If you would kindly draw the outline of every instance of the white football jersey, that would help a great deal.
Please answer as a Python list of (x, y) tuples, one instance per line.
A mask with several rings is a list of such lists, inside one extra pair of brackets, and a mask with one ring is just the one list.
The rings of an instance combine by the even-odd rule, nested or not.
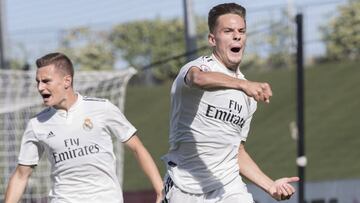
[(214, 55), (210, 57), (201, 57), (185, 65), (180, 71), (172, 86), (171, 93), (171, 107), (170, 136), (169, 136), (170, 148), (169, 153), (162, 158), (168, 166), (168, 173), (178, 187), (182, 190), (191, 193), (206, 193), (219, 188), (235, 179), (239, 174), (237, 159), (238, 148), (241, 142), (246, 140), (248, 134), (253, 113), (255, 112), (257, 105), (256, 101), (241, 91), (232, 89), (226, 89), (210, 91), (206, 91), (196, 88), (192, 88), (187, 85), (185, 79), (187, 73), (190, 68), (194, 66), (199, 68), (203, 71), (218, 72), (241, 79), (245, 79), (243, 75), (238, 69), (236, 73), (227, 68), (218, 61)]
[(51, 202), (69, 202), (80, 203), (84, 202), (101, 203), (105, 202), (118, 203), (123, 203), (122, 191), (116, 175), (116, 158), (113, 151), (113, 144), (111, 135), (114, 135), (121, 143), (126, 141), (137, 131), (127, 120), (117, 107), (107, 100), (103, 99), (82, 97), (79, 93), (77, 101), (68, 111), (60, 110), (50, 107), (46, 109), (30, 120), (23, 136), (19, 158), (19, 164), (26, 165), (37, 165), (39, 160), (44, 152), (47, 153), (47, 157), (51, 164), (51, 173), (52, 187), (49, 194)]

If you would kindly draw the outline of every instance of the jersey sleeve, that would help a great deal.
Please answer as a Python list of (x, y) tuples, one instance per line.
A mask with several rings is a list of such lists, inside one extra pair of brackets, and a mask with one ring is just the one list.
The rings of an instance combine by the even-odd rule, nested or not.
[(42, 146), (37, 138), (32, 126), (31, 121), (28, 124), (26, 129), (23, 135), (21, 143), (19, 156), (18, 159), (18, 163), (22, 165), (37, 165), (39, 160), (41, 157), (44, 151), (44, 147)]
[(243, 128), (241, 129), (240, 138), (241, 136), (241, 141), (246, 141), (247, 138), (250, 130), (250, 125), (254, 114), (257, 108), (257, 103), (254, 99), (249, 97), (248, 100), (249, 116), (245, 121)]
[(251, 120), (252, 120), (252, 116), (250, 116), (245, 122), (243, 128), (241, 129), (240, 138), (241, 136), (241, 141), (246, 141), (247, 138), (249, 133)]
[(179, 73), (178, 77), (183, 81), (185, 86), (189, 87), (187, 83), (186, 82), (186, 76), (188, 72), (192, 67), (196, 67), (200, 69), (202, 71), (206, 71), (204, 72), (210, 71), (210, 67), (207, 63), (206, 60), (208, 59), (205, 57), (201, 57), (197, 59), (188, 63), (182, 67)]
[(107, 102), (107, 109), (105, 117), (105, 123), (106, 127), (112, 135), (114, 135), (120, 142), (124, 142), (128, 140), (137, 130), (136, 129), (126, 118), (120, 110), (120, 109), (110, 102)]

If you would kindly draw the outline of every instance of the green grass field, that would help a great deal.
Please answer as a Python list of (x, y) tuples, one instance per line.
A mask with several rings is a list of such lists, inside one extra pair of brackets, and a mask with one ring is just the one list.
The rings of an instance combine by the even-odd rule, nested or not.
[[(314, 67), (310, 67), (305, 70), (305, 109), (305, 139), (306, 145), (305, 150), (308, 160), (306, 171), (306, 180), (346, 179), (351, 178), (360, 178), (360, 126), (358, 117), (360, 113), (360, 70), (357, 63), (337, 63), (318, 65)], [(274, 70), (276, 71), (259, 73), (251, 72), (246, 73), (248, 80), (265, 81), (270, 82), (274, 94), (269, 105), (258, 104), (258, 109), (253, 120), (251, 129), (246, 146), (248, 151), (264, 171), (273, 178), (284, 176), (297, 175), (297, 168), (295, 161), (297, 152), (296, 143), (290, 136), (289, 123), (296, 120), (296, 76), (295, 70)], [(128, 119), (138, 128), (140, 137), (153, 156), (161, 171), (164, 175), (164, 165), (159, 158), (168, 151), (168, 143), (169, 108), (170, 102), (169, 95), (171, 83), (167, 83), (161, 86), (151, 87), (129, 87), (127, 91), (125, 113)], [(125, 159), (124, 186), (124, 191), (147, 189), (151, 188), (150, 184), (139, 168), (134, 158), (130, 152), (126, 151)]]

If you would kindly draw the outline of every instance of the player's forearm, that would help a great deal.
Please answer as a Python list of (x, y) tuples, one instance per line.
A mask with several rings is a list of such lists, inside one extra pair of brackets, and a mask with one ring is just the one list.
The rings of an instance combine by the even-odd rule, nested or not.
[(255, 82), (239, 79), (222, 73), (216, 72), (205, 72), (196, 67), (191, 67), (186, 76), (186, 83), (190, 86), (205, 90), (231, 89), (240, 90), (247, 94), (248, 96), (252, 97), (257, 101), (262, 101), (266, 103), (270, 103), (270, 98), (272, 95), (272, 91), (270, 85), (267, 83), (259, 82)]
[(154, 188), (156, 193), (159, 195), (161, 194), (163, 187), (163, 182), (157, 167), (151, 156), (147, 150), (143, 147), (141, 147), (134, 151), (133, 151), (136, 158), (141, 168), (149, 179), (152, 184), (153, 188)]
[(25, 179), (21, 177), (16, 174), (14, 174), (11, 178), (8, 185), (5, 195), (5, 203), (17, 203), (20, 201), (22, 194), (23, 194), (27, 184), (27, 178)]
[(261, 188), (266, 192), (269, 193), (269, 188), (273, 185), (274, 181), (265, 174), (258, 166), (244, 149), (243, 151), (239, 152), (238, 159), (239, 167), (241, 175), (242, 175)]
[(243, 80), (232, 77), (229, 76), (221, 73), (215, 72), (214, 72), (192, 71), (190, 72), (189, 73), (188, 80), (190, 83), (190, 85), (198, 88), (206, 90), (223, 89), (232, 89), (243, 90), (244, 86), (245, 86), (246, 80)]

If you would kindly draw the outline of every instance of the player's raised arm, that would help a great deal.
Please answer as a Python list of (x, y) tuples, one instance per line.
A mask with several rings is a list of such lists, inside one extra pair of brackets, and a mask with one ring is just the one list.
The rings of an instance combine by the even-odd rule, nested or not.
[(239, 165), (240, 173), (262, 189), (266, 192), (272, 197), (277, 200), (285, 200), (289, 199), (295, 193), (295, 189), (290, 183), (294, 182), (299, 181), (299, 177), (293, 177), (289, 178), (285, 177), (274, 181), (265, 174), (252, 159), (245, 149), (244, 142), (239, 146), (238, 161)]
[(157, 195), (156, 203), (160, 203), (160, 202), (162, 198), (163, 182), (157, 167), (150, 154), (146, 149), (136, 134), (134, 134), (130, 139), (125, 142), (125, 145), (129, 148), (130, 148), (138, 162), (140, 166), (143, 171), (147, 176), (151, 182), (154, 189)]
[(235, 89), (244, 91), (248, 96), (253, 97), (257, 101), (262, 101), (266, 103), (270, 103), (270, 98), (272, 95), (272, 91), (270, 86), (268, 83), (260, 82), (254, 82), (233, 77), (227, 75), (222, 73), (216, 72), (206, 72), (197, 67), (193, 66), (189, 70), (185, 78), (187, 85), (191, 86), (206, 90), (229, 89)]
[(10, 179), (6, 190), (5, 197), (5, 203), (16, 203), (20, 201), (20, 199), (24, 192), (28, 181), (31, 175), (33, 170), (33, 166), (18, 165), (15, 170)]

